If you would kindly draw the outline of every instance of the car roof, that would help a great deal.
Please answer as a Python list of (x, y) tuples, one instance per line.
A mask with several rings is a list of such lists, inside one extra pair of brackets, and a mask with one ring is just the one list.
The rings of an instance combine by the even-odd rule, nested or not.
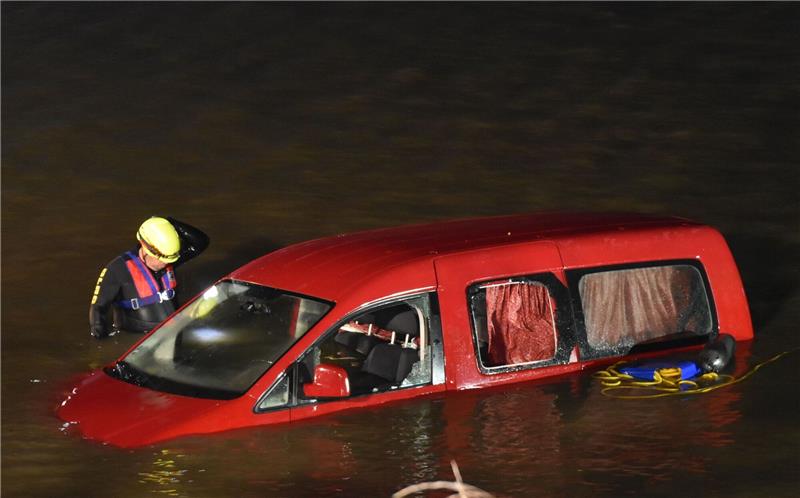
[[(558, 241), (589, 233), (616, 232), (625, 228), (686, 225), (695, 223), (683, 218), (621, 213), (573, 213), (556, 212), (463, 219), (364, 231), (327, 237), (291, 245), (263, 256), (235, 271), (229, 277), (337, 302), (382, 274), (390, 274), (397, 286), (394, 292), (436, 286), (432, 260), (443, 255), (542, 240)], [(384, 284), (380, 292), (389, 292), (389, 288)]]

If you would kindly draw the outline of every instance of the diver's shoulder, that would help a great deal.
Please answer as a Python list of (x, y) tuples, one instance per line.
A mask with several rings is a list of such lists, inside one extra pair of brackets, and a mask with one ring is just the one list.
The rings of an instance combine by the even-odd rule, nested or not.
[(106, 268), (110, 271), (117, 268), (121, 269), (126, 267), (126, 261), (131, 258), (132, 255), (135, 255), (135, 253), (131, 251), (125, 251), (117, 256), (107, 263)]

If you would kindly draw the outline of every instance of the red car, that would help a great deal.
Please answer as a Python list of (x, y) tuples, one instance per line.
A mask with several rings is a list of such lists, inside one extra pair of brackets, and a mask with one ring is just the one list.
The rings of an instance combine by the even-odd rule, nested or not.
[(722, 236), (713, 228), (681, 218), (617, 214), (538, 214), (464, 220), (377, 230), (319, 239), (286, 247), (257, 259), (228, 275), (183, 307), (112, 364), (83, 378), (57, 409), (60, 418), (77, 426), (85, 437), (124, 447), (140, 446), (180, 436), (300, 420), (342, 410), (437, 393), (528, 381), (598, 367), (621, 358), (703, 345), (722, 331), (741, 341), (753, 338), (750, 314), (737, 267)]

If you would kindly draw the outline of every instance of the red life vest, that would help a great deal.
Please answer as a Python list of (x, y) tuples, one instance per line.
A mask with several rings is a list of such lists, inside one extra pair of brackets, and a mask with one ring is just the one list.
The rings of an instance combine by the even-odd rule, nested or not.
[(144, 306), (171, 300), (175, 297), (175, 290), (177, 283), (172, 265), (167, 265), (160, 280), (161, 285), (160, 287), (150, 270), (146, 267), (141, 259), (131, 252), (127, 252), (124, 257), (127, 268), (131, 276), (137, 291), (137, 298), (129, 299), (124, 299), (117, 302), (123, 308), (136, 310)]

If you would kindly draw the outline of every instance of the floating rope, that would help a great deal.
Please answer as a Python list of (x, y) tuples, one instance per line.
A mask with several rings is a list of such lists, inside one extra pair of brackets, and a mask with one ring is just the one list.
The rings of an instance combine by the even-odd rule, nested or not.
[[(619, 368), (626, 362), (619, 362), (606, 369), (594, 373), (593, 377), (600, 380), (604, 387), (600, 392), (606, 396), (621, 399), (649, 399), (677, 395), (685, 395), (705, 393), (741, 382), (750, 377), (762, 367), (800, 349), (800, 348), (780, 353), (758, 364), (742, 376), (737, 378), (731, 375), (711, 373), (706, 373), (689, 380), (681, 380), (681, 368), (663, 368), (655, 370), (652, 381), (641, 381), (630, 375), (620, 372)], [(621, 394), (616, 392), (622, 390), (643, 392), (643, 394)]]
[(443, 481), (425, 482), (409, 486), (398, 491), (392, 495), (392, 498), (403, 498), (408, 496), (426, 491), (455, 491), (456, 493), (450, 495), (446, 498), (494, 498), (493, 495), (481, 489), (463, 482), (458, 466), (455, 460), (451, 460), (451, 465), (456, 481)]

